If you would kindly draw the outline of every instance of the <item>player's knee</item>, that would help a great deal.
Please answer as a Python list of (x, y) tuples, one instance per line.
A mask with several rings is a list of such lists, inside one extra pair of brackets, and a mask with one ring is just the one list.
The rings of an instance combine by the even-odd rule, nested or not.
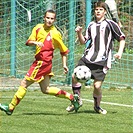
[(41, 86), (41, 89), (42, 93), (47, 94), (48, 94), (48, 87), (44, 87), (42, 88)]
[(77, 79), (75, 77), (73, 73), (72, 78), (72, 84), (74, 84), (78, 83)]
[(22, 86), (25, 88), (27, 87), (26, 81), (27, 80), (23, 79), (20, 84)]
[(101, 84), (97, 83), (94, 83), (94, 88), (98, 90), (99, 89), (101, 88)]

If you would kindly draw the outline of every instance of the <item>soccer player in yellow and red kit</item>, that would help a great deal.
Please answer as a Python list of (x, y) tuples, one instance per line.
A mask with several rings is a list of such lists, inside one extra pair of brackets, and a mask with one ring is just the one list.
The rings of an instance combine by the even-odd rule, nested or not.
[(21, 83), (10, 104), (0, 104), (0, 109), (6, 113), (6, 114), (11, 115), (13, 112), (15, 108), (24, 97), (27, 91), (28, 86), (29, 86), (35, 82), (38, 82), (40, 86), (42, 93), (64, 98), (69, 99), (74, 106), (75, 107), (75, 111), (77, 110), (79, 105), (78, 100), (78, 96), (76, 95), (69, 94), (69, 93), (56, 87), (50, 87), (49, 84), (51, 76), (53, 76), (53, 74), (51, 70), (52, 68), (52, 63), (53, 53), (56, 48), (58, 48), (62, 57), (62, 61), (65, 74), (66, 73), (68, 72), (68, 68), (66, 64), (67, 58), (68, 57), (66, 57), (69, 51), (67, 47), (64, 44), (60, 33), (53, 24), (54, 24), (56, 18), (56, 14), (55, 11), (51, 10), (47, 10), (44, 15), (44, 24), (37, 24), (33, 29), (31, 34), (28, 39), (26, 43), (27, 46), (36, 46), (35, 59), (29, 70), (24, 78), (21, 82)]

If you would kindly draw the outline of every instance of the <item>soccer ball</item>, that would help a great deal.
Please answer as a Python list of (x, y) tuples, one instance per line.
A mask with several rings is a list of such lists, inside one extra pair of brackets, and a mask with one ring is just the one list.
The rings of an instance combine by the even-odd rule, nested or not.
[(79, 82), (84, 83), (91, 78), (91, 70), (86, 66), (82, 66), (84, 65), (80, 66), (79, 66), (74, 69), (74, 76), (77, 80)]

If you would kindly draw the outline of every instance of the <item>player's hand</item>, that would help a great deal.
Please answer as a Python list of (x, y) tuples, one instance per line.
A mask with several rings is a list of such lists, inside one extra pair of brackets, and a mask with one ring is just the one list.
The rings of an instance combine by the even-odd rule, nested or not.
[(114, 58), (119, 59), (121, 59), (122, 55), (123, 54), (117, 53), (115, 55), (114, 53)]
[(64, 73), (67, 74), (69, 70), (67, 66), (63, 66), (64, 70)]
[(119, 20), (118, 24), (121, 29), (123, 27), (120, 21)]
[(77, 26), (75, 30), (77, 32), (81, 32), (82, 31), (82, 27), (78, 26)]
[(34, 44), (40, 47), (43, 47), (45, 45), (41, 42), (35, 42)]

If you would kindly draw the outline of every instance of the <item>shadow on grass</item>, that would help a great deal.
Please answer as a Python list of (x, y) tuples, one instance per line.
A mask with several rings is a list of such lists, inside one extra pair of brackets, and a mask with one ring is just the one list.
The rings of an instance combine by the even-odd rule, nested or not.
[[(76, 113), (72, 112), (74, 113), (69, 113), (72, 114), (83, 114), (81, 113), (90, 114), (99, 114), (97, 113), (93, 110), (83, 110), (81, 111), (76, 112), (78, 113), (74, 112)], [(116, 114), (117, 112), (118, 111), (114, 111), (112, 112), (108, 111), (107, 114)]]
[(90, 114), (95, 114), (97, 113), (93, 110), (84, 110), (80, 111), (80, 110), (77, 112), (68, 112), (68, 114), (73, 114), (73, 115), (77, 114), (81, 114), (85, 113)]
[(49, 112), (45, 112), (35, 113), (29, 112), (31, 113), (22, 113), (22, 115), (65, 115), (63, 114), (55, 113)]
[[(22, 113), (22, 115), (64, 115), (65, 114), (66, 116), (66, 113), (61, 113), (63, 114), (59, 113), (47, 112), (36, 112), (38, 113), (32, 112), (28, 112), (30, 113)], [(96, 114), (97, 113), (92, 110), (83, 110), (85, 111), (72, 112), (68, 112), (68, 116), (70, 113), (70, 115), (74, 115), (84, 113), (92, 114)]]
[(87, 113), (91, 114), (95, 114), (97, 113), (93, 110), (86, 110), (82, 111), (79, 112), (83, 113)]
[[(81, 113), (82, 113), (95, 114), (99, 114), (97, 113), (93, 110), (84, 110), (86, 111), (81, 111)], [(116, 111), (112, 111), (114, 112), (108, 111), (107, 110), (107, 114), (116, 114), (118, 112)]]
[[(63, 115), (67, 115), (65, 114), (70, 115), (84, 114), (82, 113), (88, 114), (99, 114), (97, 113), (93, 110), (81, 110), (80, 112), (80, 110), (77, 112), (73, 112), (61, 113), (47, 112), (38, 112), (34, 113), (36, 112), (22, 113), (22, 115), (30, 115), (28, 116), (33, 115), (61, 115), (59, 116)], [(117, 111), (111, 112), (108, 111), (107, 115), (108, 114), (113, 114), (117, 113)]]

